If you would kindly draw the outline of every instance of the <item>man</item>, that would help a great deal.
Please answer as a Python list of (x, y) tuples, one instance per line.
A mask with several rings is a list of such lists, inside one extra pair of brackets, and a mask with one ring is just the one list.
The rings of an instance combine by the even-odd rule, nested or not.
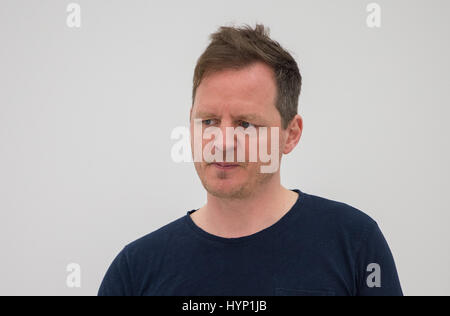
[[(347, 204), (312, 195), (297, 189), (290, 190), (281, 185), (279, 168), (272, 172), (261, 172), (270, 163), (261, 159), (250, 161), (250, 145), (244, 140), (257, 139), (259, 147), (271, 148), (271, 158), (277, 160), (292, 151), (299, 141), (303, 129), (302, 117), (296, 113), (302, 80), (296, 61), (279, 44), (271, 39), (263, 25), (256, 25), (255, 30), (250, 27), (222, 27), (211, 36), (211, 42), (198, 61), (194, 72), (192, 105), (190, 113), (193, 157), (200, 153), (201, 159), (194, 159), (195, 168), (207, 193), (207, 203), (199, 209), (188, 211), (186, 215), (125, 246), (110, 266), (99, 289), (99, 295), (306, 295), (403, 295), (391, 252), (376, 222), (362, 212)], [(241, 131), (270, 129), (278, 133), (245, 135), (238, 140), (239, 131), (227, 139), (227, 128)], [(209, 153), (220, 159), (208, 160), (202, 155), (208, 152), (203, 150), (208, 144), (208, 137), (202, 137), (208, 128), (216, 128)], [(245, 159), (237, 160), (238, 147), (245, 152)], [(233, 159), (230, 163), (227, 156), (230, 151)]]

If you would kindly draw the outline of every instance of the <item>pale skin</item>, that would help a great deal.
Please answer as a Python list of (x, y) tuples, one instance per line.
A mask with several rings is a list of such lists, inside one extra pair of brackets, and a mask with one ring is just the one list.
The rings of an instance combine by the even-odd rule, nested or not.
[[(260, 173), (261, 162), (247, 162), (234, 169), (225, 171), (220, 170), (213, 165), (205, 162), (195, 162), (195, 168), (207, 192), (207, 203), (190, 215), (194, 223), (208, 233), (225, 238), (236, 238), (254, 234), (274, 224), (288, 212), (297, 200), (298, 194), (281, 185), (279, 167), (275, 173), (265, 174)], [(229, 69), (213, 73), (203, 78), (196, 92), (195, 100), (190, 112), (191, 126), (191, 136), (193, 132), (193, 119), (200, 118), (209, 126), (215, 126), (221, 128), (225, 136), (225, 126), (248, 126), (248, 124), (279, 128), (279, 147), (280, 163), (282, 156), (291, 152), (299, 142), (302, 133), (303, 123), (302, 117), (297, 114), (290, 122), (286, 129), (282, 129), (282, 122), (280, 114), (275, 106), (275, 102), (277, 90), (273, 72), (269, 65), (258, 62), (239, 70)], [(224, 139), (223, 149), (236, 144), (227, 144)], [(258, 118), (250, 117), (250, 115), (258, 116)]]

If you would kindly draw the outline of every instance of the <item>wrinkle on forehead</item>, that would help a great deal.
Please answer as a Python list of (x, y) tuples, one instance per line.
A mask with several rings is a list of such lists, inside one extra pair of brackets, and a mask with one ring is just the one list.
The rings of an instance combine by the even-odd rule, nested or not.
[(194, 106), (194, 112), (210, 112), (217, 115), (225, 111), (231, 112), (234, 116), (252, 113), (265, 113), (272, 115), (276, 111), (275, 104), (275, 99), (277, 90), (272, 69), (263, 63), (256, 63), (248, 67), (239, 70), (231, 69), (224, 70), (210, 74), (204, 78), (197, 90)]

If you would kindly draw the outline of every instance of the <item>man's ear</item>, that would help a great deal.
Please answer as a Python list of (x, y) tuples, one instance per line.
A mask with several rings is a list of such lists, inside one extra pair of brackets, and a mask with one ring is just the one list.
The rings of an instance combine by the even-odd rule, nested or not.
[(296, 146), (300, 140), (303, 128), (303, 120), (301, 116), (297, 114), (292, 120), (289, 124), (287, 128), (287, 136), (285, 144), (283, 151), (283, 154), (287, 154), (291, 152)]
[(189, 121), (191, 121), (192, 114), (193, 106), (191, 106), (190, 111)]

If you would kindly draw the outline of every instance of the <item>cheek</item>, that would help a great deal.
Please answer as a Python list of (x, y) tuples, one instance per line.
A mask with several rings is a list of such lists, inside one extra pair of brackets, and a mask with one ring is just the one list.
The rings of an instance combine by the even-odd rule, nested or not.
[(284, 133), (281, 133), (279, 137), (278, 138), (279, 145), (278, 146), (280, 155), (282, 153), (285, 145), (285, 137)]
[(273, 132), (273, 136), (272, 134), (272, 130), (267, 133), (267, 141), (266, 139), (267, 145), (267, 152), (272, 154), (272, 147), (276, 148), (276, 149), (280, 155), (282, 153), (285, 146), (286, 138), (286, 133), (279, 127), (274, 127), (275, 129)]
[[(284, 135), (280, 131), (279, 127), (272, 127), (277, 129), (273, 131), (272, 128), (268, 128), (266, 132), (259, 134), (256, 141), (257, 143), (257, 147), (258, 162), (261, 163), (260, 152), (266, 155), (272, 155), (272, 146), (275, 146), (279, 153), (284, 146)], [(247, 147), (247, 151), (249, 151), (248, 149)]]
[(289, 135), (288, 132), (283, 132), (280, 137), (280, 155), (282, 155), (285, 151), (288, 138)]

